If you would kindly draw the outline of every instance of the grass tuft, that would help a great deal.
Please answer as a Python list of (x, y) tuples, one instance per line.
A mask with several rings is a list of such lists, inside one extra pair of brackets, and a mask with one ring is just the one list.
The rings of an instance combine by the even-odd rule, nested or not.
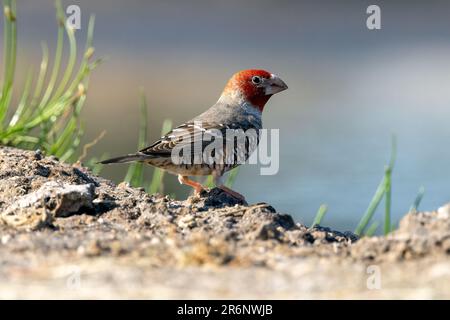
[[(40, 149), (49, 154), (55, 155), (63, 161), (76, 161), (75, 152), (79, 146), (81, 137), (83, 133), (83, 127), (80, 121), (80, 113), (85, 102), (90, 74), (102, 60), (91, 61), (94, 50), (93, 45), (94, 16), (90, 16), (84, 53), (77, 70), (75, 66), (77, 61), (77, 43), (74, 30), (64, 23), (65, 17), (60, 1), (56, 1), (57, 43), (51, 72), (49, 69), (49, 54), (47, 45), (42, 44), (42, 58), (38, 74), (36, 76), (31, 68), (28, 72), (17, 106), (12, 104), (13, 88), (19, 86), (14, 83), (17, 57), (17, 27), (16, 0), (5, 0), (3, 5), (4, 19), (3, 45), (4, 51), (4, 71), (0, 94), (0, 144), (29, 149)], [(62, 64), (65, 38), (69, 41), (69, 54), (65, 70), (60, 69)]]

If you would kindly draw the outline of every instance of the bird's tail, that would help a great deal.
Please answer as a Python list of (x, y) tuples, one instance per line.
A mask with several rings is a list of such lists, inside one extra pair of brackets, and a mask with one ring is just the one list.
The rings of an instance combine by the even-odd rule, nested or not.
[(150, 156), (142, 153), (138, 153), (134, 154), (130, 154), (123, 156), (113, 158), (105, 160), (99, 162), (97, 163), (104, 164), (121, 163), (125, 163), (138, 161), (142, 161), (147, 159), (151, 157)]

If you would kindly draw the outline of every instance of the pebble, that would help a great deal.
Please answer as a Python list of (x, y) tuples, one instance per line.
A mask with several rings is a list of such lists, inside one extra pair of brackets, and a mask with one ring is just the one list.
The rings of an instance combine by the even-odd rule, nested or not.
[(4, 245), (8, 243), (11, 238), (11, 236), (9, 235), (5, 235), (1, 237), (1, 243)]
[(39, 149), (37, 149), (36, 151), (35, 149), (34, 158), (37, 160), (41, 160), (43, 157), (42, 151)]
[(450, 204), (448, 204), (441, 207), (437, 210), (438, 213), (437, 218), (440, 219), (449, 219), (450, 217)]

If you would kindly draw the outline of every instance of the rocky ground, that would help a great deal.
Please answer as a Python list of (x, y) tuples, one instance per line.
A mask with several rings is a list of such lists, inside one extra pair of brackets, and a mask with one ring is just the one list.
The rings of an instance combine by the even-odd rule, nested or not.
[(160, 195), (148, 195), (143, 190), (129, 187), (125, 184), (116, 185), (109, 181), (93, 175), (85, 168), (61, 163), (55, 158), (45, 157), (39, 152), (0, 148), (0, 298), (288, 298), (450, 298), (450, 205), (433, 212), (410, 213), (404, 217), (398, 230), (386, 237), (359, 238), (350, 232), (339, 232), (320, 226), (310, 228), (294, 221), (290, 215), (279, 213), (267, 203), (245, 205), (216, 189), (185, 201), (176, 201)]

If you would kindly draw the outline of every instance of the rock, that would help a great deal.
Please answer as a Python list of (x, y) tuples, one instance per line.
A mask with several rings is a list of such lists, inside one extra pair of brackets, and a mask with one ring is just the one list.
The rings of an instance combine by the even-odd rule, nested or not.
[(92, 208), (92, 203), (94, 195), (94, 187), (92, 184), (76, 185), (64, 184), (53, 181), (50, 181), (43, 184), (38, 190), (19, 197), (1, 212), (0, 221), (8, 225), (16, 228), (34, 230), (47, 225), (50, 225), (55, 217), (66, 217), (71, 214), (76, 213), (82, 208)]
[(376, 261), (394, 261), (412, 259), (428, 256), (446, 256), (450, 255), (450, 218), (442, 209), (432, 212), (412, 212), (405, 215), (401, 220), (399, 224), (399, 228), (386, 237), (382, 237), (364, 238), (352, 247), (352, 253), (355, 258)]
[(450, 217), (450, 204), (448, 204), (446, 205), (441, 207), (437, 210), (438, 214), (438, 219), (449, 219)]
[[(201, 196), (196, 202), (196, 206), (206, 208), (210, 207), (215, 208), (230, 206), (239, 205), (244, 205), (248, 204), (244, 201), (236, 198), (224, 192), (218, 188), (214, 188), (209, 191), (202, 191)], [(192, 197), (191, 200), (192, 202)]]

